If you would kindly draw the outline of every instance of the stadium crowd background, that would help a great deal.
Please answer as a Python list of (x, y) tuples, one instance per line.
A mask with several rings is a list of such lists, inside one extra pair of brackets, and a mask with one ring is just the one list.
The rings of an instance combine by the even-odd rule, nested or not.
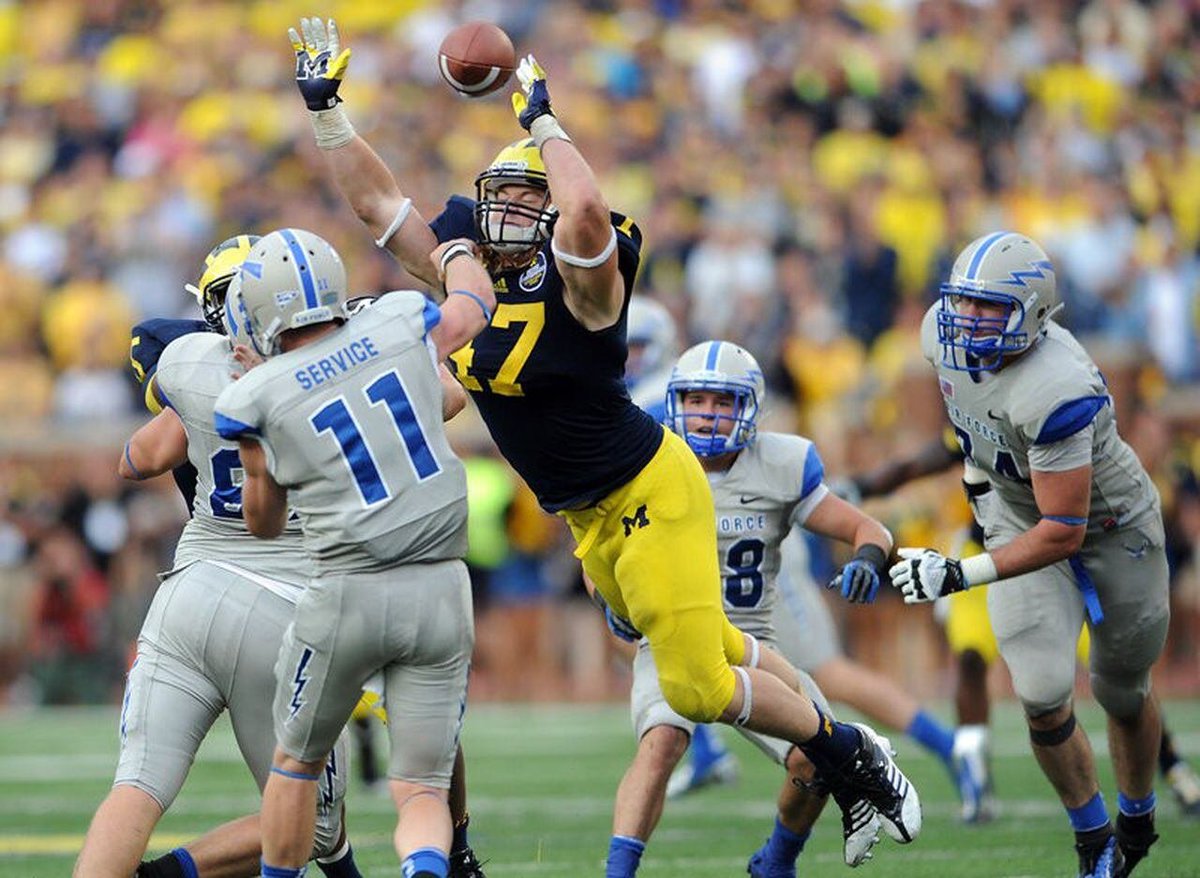
[[(849, 475), (936, 438), (943, 416), (932, 372), (917, 351), (916, 328), (955, 252), (982, 231), (1013, 227), (1036, 237), (1052, 254), (1067, 307), (1061, 316), (1106, 370), (1123, 430), (1161, 486), (1172, 544), (1174, 622), (1158, 685), (1175, 694), (1200, 694), (1200, 487), (1200, 3), (1195, 0), (866, 0), (620, 0), (450, 3), (257, 0), (0, 0), (0, 704), (115, 701), (134, 638), (186, 514), (169, 479), (132, 487), (114, 473), (121, 442), (145, 415), (128, 359), (129, 327), (145, 316), (197, 316), (185, 290), (212, 244), (233, 234), (297, 225), (329, 238), (345, 257), (354, 293), (409, 285), (331, 189), (295, 87), (286, 31), (303, 13), (333, 16), (354, 54), (343, 93), (352, 122), (375, 145), (427, 217), (447, 191), (472, 193), (474, 177), (518, 131), (504, 92), (483, 101), (460, 99), (438, 80), (433, 52), (452, 25), (476, 17), (495, 21), (548, 69), (556, 108), (598, 175), (611, 205), (636, 219), (646, 238), (639, 290), (669, 307), (685, 342), (716, 336), (745, 344), (768, 371), (770, 427), (803, 432), (818, 441), (831, 477)], [(472, 461), (472, 566), (481, 613), (472, 697), (596, 698), (624, 696), (628, 688), (599, 615), (584, 601), (562, 527), (539, 511), (469, 416), (453, 433)], [(917, 670), (944, 660), (931, 616), (886, 594), (874, 607), (837, 608), (851, 650), (928, 695), (948, 695), (946, 679)], [(904, 543), (951, 548), (966, 513), (952, 472), (872, 506)]]

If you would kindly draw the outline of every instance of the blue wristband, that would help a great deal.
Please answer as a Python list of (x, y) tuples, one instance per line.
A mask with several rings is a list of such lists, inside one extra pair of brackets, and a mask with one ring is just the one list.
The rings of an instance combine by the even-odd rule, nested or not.
[(490, 324), (492, 316), (491, 312), (486, 305), (480, 296), (468, 290), (456, 289), (449, 291), (448, 295), (455, 295), (455, 294), (467, 296), (474, 300), (479, 306), (485, 318), (485, 322)]
[(132, 462), (130, 452), (130, 443), (128, 440), (124, 447), (124, 458), (127, 465), (134, 475), (136, 480), (142, 480), (145, 478)]

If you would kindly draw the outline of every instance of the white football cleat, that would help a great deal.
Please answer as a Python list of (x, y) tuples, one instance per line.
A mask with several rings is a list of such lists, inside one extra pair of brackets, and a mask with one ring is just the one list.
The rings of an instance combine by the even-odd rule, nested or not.
[(955, 732), (952, 754), (952, 765), (961, 801), (961, 820), (966, 823), (983, 823), (995, 818), (995, 803), (992, 791), (987, 727), (982, 725), (965, 725), (959, 727)]

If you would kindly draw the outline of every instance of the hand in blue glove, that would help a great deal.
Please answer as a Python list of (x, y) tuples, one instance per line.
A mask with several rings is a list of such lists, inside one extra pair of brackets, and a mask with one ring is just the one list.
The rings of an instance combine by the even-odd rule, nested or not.
[(853, 559), (841, 567), (826, 586), (831, 589), (838, 589), (847, 600), (854, 603), (872, 603), (877, 594), (881, 580), (881, 574), (887, 558), (886, 552), (879, 546), (872, 544), (865, 544), (858, 551)]

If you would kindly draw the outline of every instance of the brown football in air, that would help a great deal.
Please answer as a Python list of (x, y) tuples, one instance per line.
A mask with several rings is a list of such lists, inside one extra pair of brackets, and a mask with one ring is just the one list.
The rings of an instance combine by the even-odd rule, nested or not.
[(494, 92), (507, 82), (515, 68), (515, 52), (510, 38), (499, 26), (485, 21), (472, 21), (457, 27), (444, 38), (439, 49), (438, 62), (441, 75), (453, 89), (468, 97), (479, 97)]

